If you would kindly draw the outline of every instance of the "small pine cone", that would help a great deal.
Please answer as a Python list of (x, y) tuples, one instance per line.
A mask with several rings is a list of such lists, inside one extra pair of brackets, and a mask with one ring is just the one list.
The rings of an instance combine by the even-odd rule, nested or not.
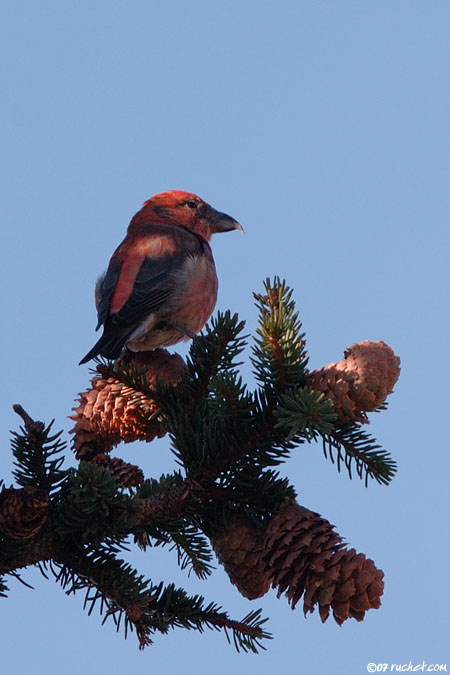
[[(71, 418), (77, 423), (71, 431), (74, 435), (73, 448), (78, 459), (90, 459), (96, 455), (109, 452), (122, 441), (127, 442), (138, 440), (150, 441), (165, 434), (160, 424), (156, 419), (150, 420), (151, 415), (157, 411), (157, 407), (153, 400), (141, 396), (137, 399), (135, 391), (123, 383), (112, 377), (104, 378), (101, 375), (92, 379), (92, 388), (80, 394), (79, 404)], [(147, 352), (136, 353), (132, 357), (137, 367), (145, 368), (148, 383), (151, 388), (155, 387), (158, 378), (167, 384), (177, 384), (181, 379), (185, 365), (183, 359), (177, 354), (171, 354), (162, 348)]]
[(270, 589), (270, 580), (265, 573), (265, 568), (261, 560), (261, 555), (263, 551), (263, 544), (264, 534), (243, 514), (234, 513), (229, 520), (229, 529), (218, 533), (212, 538), (211, 543), (219, 561), (224, 567), (231, 581), (243, 596), (249, 599), (255, 599), (264, 595)]
[(137, 466), (126, 462), (119, 458), (112, 458), (104, 454), (100, 454), (93, 458), (92, 462), (105, 469), (110, 473), (120, 487), (125, 488), (136, 487), (144, 482), (144, 475), (141, 469)]
[(295, 503), (291, 503), (280, 510), (273, 518), (269, 524), (264, 542), (265, 553), (263, 559), (266, 564), (266, 574), (271, 577), (273, 587), (278, 589), (278, 598), (284, 591), (293, 609), (303, 594), (303, 603), (304, 613), (312, 612), (317, 604), (322, 622), (327, 620), (331, 606), (334, 618), (340, 626), (344, 620), (352, 617), (359, 621), (363, 620), (365, 612), (371, 608), (378, 608), (381, 604), (380, 598), (384, 587), (383, 580), (384, 573), (376, 568), (373, 561), (351, 549), (345, 549), (340, 536), (334, 531), (333, 526), (319, 515)]
[(323, 368), (312, 372), (309, 377), (309, 384), (315, 389), (325, 394), (333, 403), (339, 423), (368, 422), (366, 412), (374, 411), (384, 402), (387, 396), (391, 393), (400, 373), (400, 360), (389, 346), (382, 341), (374, 342), (366, 340), (349, 348), (344, 354), (345, 358), (337, 363), (331, 363)]
[(9, 537), (18, 540), (31, 538), (40, 531), (47, 518), (49, 501), (48, 494), (43, 490), (30, 486), (26, 486), (18, 489), (12, 488), (4, 488), (0, 493), (0, 531)]

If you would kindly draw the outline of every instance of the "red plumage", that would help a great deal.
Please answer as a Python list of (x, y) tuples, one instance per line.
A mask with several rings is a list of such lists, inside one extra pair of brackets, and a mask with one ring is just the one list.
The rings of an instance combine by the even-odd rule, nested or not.
[(231, 217), (214, 209), (196, 195), (181, 191), (170, 191), (152, 196), (131, 220), (125, 238), (113, 254), (106, 273), (98, 280), (96, 288), (96, 302), (98, 314), (97, 330), (103, 325), (103, 335), (80, 363), (84, 363), (98, 355), (113, 359), (118, 357), (125, 345), (134, 352), (168, 346), (187, 339), (201, 330), (213, 311), (216, 301), (218, 284), (213, 257), (209, 243), (212, 234), (237, 229), (243, 232), (241, 225)]

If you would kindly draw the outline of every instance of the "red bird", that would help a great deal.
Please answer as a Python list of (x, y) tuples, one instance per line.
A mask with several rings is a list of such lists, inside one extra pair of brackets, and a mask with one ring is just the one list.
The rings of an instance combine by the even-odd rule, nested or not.
[(130, 222), (125, 238), (113, 254), (107, 270), (98, 280), (95, 293), (98, 316), (97, 331), (103, 324), (103, 335), (79, 363), (83, 364), (98, 355), (111, 359), (117, 358), (125, 346), (134, 351), (143, 351), (174, 344), (191, 338), (200, 331), (211, 315), (216, 302), (218, 283), (214, 262), (209, 242), (212, 234), (237, 229), (243, 233), (243, 227), (231, 217), (214, 209), (195, 194), (174, 190), (155, 195), (146, 201)]

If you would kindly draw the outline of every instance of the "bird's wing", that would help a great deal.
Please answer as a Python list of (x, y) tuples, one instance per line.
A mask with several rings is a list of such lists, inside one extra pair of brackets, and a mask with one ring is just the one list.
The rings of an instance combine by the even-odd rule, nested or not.
[(198, 237), (187, 232), (172, 238), (170, 247), (165, 249), (160, 246), (157, 237), (148, 241), (145, 247), (145, 255), (127, 257), (122, 261), (112, 259), (110, 266), (101, 284), (100, 293), (101, 298), (98, 308), (99, 325), (106, 322), (110, 326), (138, 325), (144, 319), (167, 301), (175, 290), (173, 279), (174, 273), (181, 268), (188, 257), (201, 253), (203, 245)]
[(106, 272), (97, 281), (95, 292), (97, 309), (98, 321), (96, 329), (97, 330), (104, 324), (109, 312), (109, 306), (111, 297), (117, 282), (119, 278), (122, 265), (122, 261), (115, 261), (111, 263)]
[(168, 259), (159, 260), (150, 258), (144, 259), (135, 278), (132, 290), (125, 304), (116, 312), (110, 314), (111, 322), (115, 324), (123, 324), (138, 323), (151, 313), (157, 310), (170, 296), (174, 290), (170, 276), (183, 261), (186, 255), (177, 255)]

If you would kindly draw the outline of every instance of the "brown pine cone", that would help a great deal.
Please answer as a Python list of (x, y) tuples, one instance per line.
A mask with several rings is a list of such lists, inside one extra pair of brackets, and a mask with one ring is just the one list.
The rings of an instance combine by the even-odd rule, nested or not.
[(266, 575), (272, 579), (272, 586), (278, 589), (278, 596), (285, 593), (293, 609), (303, 594), (303, 603), (304, 613), (313, 612), (317, 604), (322, 622), (326, 621), (331, 607), (334, 618), (339, 625), (345, 620), (352, 617), (359, 621), (363, 620), (365, 612), (371, 608), (378, 608), (381, 604), (380, 598), (384, 587), (383, 580), (384, 573), (376, 568), (373, 561), (351, 549), (345, 549), (340, 536), (334, 531), (333, 526), (319, 515), (295, 503), (291, 503), (281, 508), (271, 521), (266, 531), (263, 560), (266, 565)]
[(4, 488), (0, 493), (0, 532), (13, 539), (28, 539), (37, 534), (44, 524), (47, 518), (49, 501), (48, 494), (43, 490), (30, 486), (26, 486), (18, 489), (12, 488)]
[(400, 360), (389, 346), (382, 341), (374, 342), (366, 340), (349, 348), (345, 353), (345, 358), (337, 363), (331, 363), (323, 368), (312, 372), (309, 377), (309, 384), (315, 389), (323, 393), (332, 400), (339, 423), (361, 422), (368, 423), (366, 412), (374, 411), (384, 402), (387, 396), (391, 393), (400, 373)]
[(125, 488), (135, 487), (142, 484), (144, 481), (144, 475), (141, 469), (137, 466), (126, 462), (119, 458), (115, 457), (113, 458), (105, 454), (101, 454), (94, 457), (92, 462), (105, 469), (110, 473), (120, 487)]
[(223, 565), (231, 581), (243, 596), (249, 599), (254, 599), (262, 596), (269, 590), (270, 580), (265, 573), (265, 567), (261, 560), (263, 548), (264, 533), (243, 514), (235, 513), (230, 516), (229, 523), (229, 530), (217, 533), (211, 541), (219, 562)]
[[(158, 410), (154, 401), (144, 396), (137, 397), (134, 390), (112, 377), (104, 378), (100, 375), (92, 379), (92, 387), (87, 391), (80, 394), (79, 404), (71, 418), (77, 423), (71, 431), (74, 435), (73, 448), (78, 459), (90, 459), (96, 455), (109, 452), (122, 441), (127, 443), (137, 440), (151, 441), (157, 436), (162, 436), (166, 433), (156, 418), (148, 419)], [(148, 383), (153, 389), (158, 378), (167, 384), (177, 384), (181, 379), (185, 365), (183, 359), (177, 354), (171, 354), (162, 348), (147, 352), (136, 353), (131, 357), (138, 368), (145, 368)]]

